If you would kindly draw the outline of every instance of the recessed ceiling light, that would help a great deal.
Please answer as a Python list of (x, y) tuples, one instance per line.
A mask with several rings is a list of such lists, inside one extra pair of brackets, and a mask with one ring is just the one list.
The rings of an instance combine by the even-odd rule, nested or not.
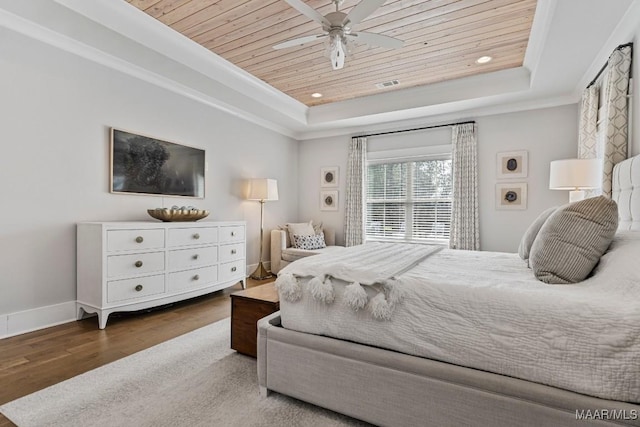
[(490, 62), (493, 58), (490, 56), (482, 56), (476, 60), (476, 63), (480, 64), (484, 64)]
[(316, 93), (318, 92), (311, 94), (311, 97), (316, 98), (321, 98), (323, 95), (320, 93)]

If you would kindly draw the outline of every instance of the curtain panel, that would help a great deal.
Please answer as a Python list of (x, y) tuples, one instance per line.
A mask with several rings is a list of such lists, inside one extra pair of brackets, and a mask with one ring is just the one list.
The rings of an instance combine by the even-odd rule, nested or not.
[[(603, 166), (602, 191), (587, 191), (587, 198), (600, 194), (611, 197), (613, 166), (628, 157), (628, 95), (632, 54), (632, 46), (628, 45), (618, 48), (611, 54), (606, 67), (602, 86), (597, 83), (587, 87), (583, 93), (581, 105), (578, 150), (578, 158), (602, 158)], [(598, 118), (598, 107), (602, 97), (602, 108)]]
[(364, 243), (364, 221), (365, 203), (364, 186), (366, 182), (366, 154), (367, 138), (363, 137), (352, 138), (349, 145), (349, 149), (346, 176), (345, 217), (345, 224), (344, 228), (345, 236), (345, 247), (354, 246)]
[(453, 249), (480, 250), (478, 200), (478, 180), (477, 157), (476, 125), (472, 123), (452, 126), (452, 158), (453, 192), (452, 214), (449, 247)]

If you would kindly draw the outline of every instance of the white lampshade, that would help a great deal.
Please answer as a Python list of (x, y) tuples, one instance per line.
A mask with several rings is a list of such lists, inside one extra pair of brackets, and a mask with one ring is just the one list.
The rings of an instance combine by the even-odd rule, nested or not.
[(550, 169), (549, 188), (555, 190), (570, 190), (569, 199), (571, 203), (583, 200), (585, 196), (583, 189), (593, 189), (601, 187), (602, 183), (602, 175), (603, 165), (601, 159), (566, 159), (551, 162)]
[(549, 188), (556, 190), (567, 190), (590, 189), (600, 188), (602, 184), (602, 159), (567, 159), (561, 160), (551, 161), (550, 168)]
[(249, 182), (248, 194), (247, 199), (252, 200), (266, 200), (273, 201), (278, 200), (278, 195), (277, 180), (273, 179), (260, 178), (258, 179), (250, 179)]

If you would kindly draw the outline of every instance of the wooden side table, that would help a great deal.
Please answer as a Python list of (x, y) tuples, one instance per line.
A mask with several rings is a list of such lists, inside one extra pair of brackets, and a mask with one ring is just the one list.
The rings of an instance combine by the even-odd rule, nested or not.
[(255, 357), (257, 356), (257, 321), (266, 316), (279, 310), (279, 297), (274, 282), (232, 293), (231, 296), (231, 348), (243, 354)]

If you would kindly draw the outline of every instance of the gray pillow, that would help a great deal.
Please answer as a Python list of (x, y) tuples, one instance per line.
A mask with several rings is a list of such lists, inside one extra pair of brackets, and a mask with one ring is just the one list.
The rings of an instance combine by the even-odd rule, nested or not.
[(533, 221), (524, 234), (521, 240), (518, 250), (519, 256), (524, 260), (528, 260), (531, 248), (537, 235), (542, 227), (546, 221), (559, 207), (553, 207), (544, 211)]
[(618, 210), (615, 202), (603, 196), (599, 196), (570, 204), (560, 207), (549, 217), (540, 230), (531, 248), (529, 262), (537, 279), (547, 283), (558, 284), (577, 283), (587, 278), (609, 246), (617, 229), (618, 219)]

